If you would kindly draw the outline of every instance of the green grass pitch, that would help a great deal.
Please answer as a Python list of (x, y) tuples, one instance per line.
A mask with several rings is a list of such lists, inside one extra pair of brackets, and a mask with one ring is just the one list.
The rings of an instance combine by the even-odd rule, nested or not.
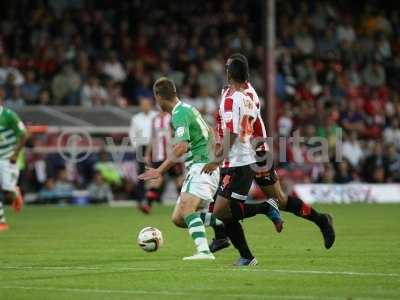
[[(216, 261), (185, 262), (180, 259), (195, 252), (193, 244), (187, 232), (172, 225), (169, 216), (173, 207), (157, 207), (151, 216), (143, 216), (133, 208), (85, 207), (28, 207), (18, 216), (7, 210), (10, 230), (0, 234), (0, 300), (29, 299), (85, 299), (208, 299), (327, 299), (331, 300), (382, 299), (400, 299), (400, 205), (376, 205), (355, 204), (351, 205), (318, 205), (318, 209), (332, 213), (335, 219), (337, 239), (332, 250), (324, 250), (319, 230), (312, 224), (284, 212), (285, 229), (280, 235), (274, 232), (272, 224), (261, 215), (245, 221), (244, 226), (250, 244), (260, 266), (248, 268), (236, 268), (231, 265), (237, 258), (236, 250), (229, 248), (216, 254)], [(161, 230), (165, 239), (165, 246), (155, 253), (146, 253), (136, 245), (136, 235), (144, 226), (155, 226)]]

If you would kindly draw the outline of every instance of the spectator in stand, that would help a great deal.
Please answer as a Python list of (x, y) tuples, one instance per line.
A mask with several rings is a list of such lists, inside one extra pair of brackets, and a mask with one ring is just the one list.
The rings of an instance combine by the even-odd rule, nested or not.
[(53, 78), (52, 85), (52, 93), (55, 103), (59, 105), (64, 104), (75, 105), (79, 103), (79, 94), (81, 83), (80, 77), (78, 73), (74, 69), (72, 65), (68, 63), (64, 65), (60, 73), (59, 73)]
[(389, 122), (388, 126), (384, 129), (383, 136), (385, 144), (386, 143), (393, 143), (397, 150), (400, 150), (400, 122), (398, 118), (396, 117), (392, 117), (389, 121)]
[(344, 129), (349, 132), (354, 131), (355, 131), (361, 134), (364, 131), (365, 127), (365, 123), (363, 115), (356, 107), (356, 103), (352, 101), (349, 101), (347, 105), (347, 109), (343, 112), (342, 113), (341, 117), (341, 121), (343, 128)]
[(324, 126), (320, 126), (317, 128), (317, 132), (316, 132), (318, 136), (326, 139), (328, 143), (330, 157), (332, 157), (336, 152), (336, 146), (338, 135), (341, 129), (335, 122), (333, 117), (331, 116), (326, 119)]
[(11, 97), (5, 100), (5, 106), (10, 107), (8, 108), (14, 109), (19, 108), (25, 106), (26, 102), (25, 101), (22, 97), (21, 94), (21, 90), (19, 86), (14, 86)]
[(353, 27), (352, 22), (352, 17), (349, 13), (344, 19), (342, 23), (337, 26), (337, 30), (336, 34), (339, 41), (345, 41), (352, 45), (356, 38), (356, 34)]
[(295, 33), (294, 38), (294, 42), (296, 47), (300, 52), (301, 54), (306, 55), (311, 55), (313, 52), (315, 48), (315, 44), (314, 40), (307, 27), (307, 25), (303, 24), (297, 29), (296, 35)]
[(103, 66), (103, 70), (104, 74), (108, 76), (116, 82), (118, 83), (124, 81), (126, 77), (126, 72), (122, 64), (118, 59), (116, 51), (112, 51), (108, 58), (105, 62)]
[(18, 85), (22, 85), (23, 84), (25, 80), (23, 74), (16, 68), (12, 66), (11, 66), (9, 57), (8, 56), (3, 54), (4, 55), (0, 55), (0, 85), (4, 85), (9, 79), (9, 78), (13, 78), (12, 80), (12, 84)]
[(293, 120), (291, 108), (289, 103), (285, 103), (284, 111), (282, 115), (278, 120), (278, 130), (279, 136), (284, 137), (289, 137), (291, 133), (293, 126)]
[(37, 81), (36, 83), (35, 72), (32, 70), (28, 70), (26, 74), (26, 79), (25, 83), (21, 85), (21, 91), (22, 97), (26, 100), (27, 104), (36, 104), (38, 99), (41, 88), (41, 86)]
[(385, 168), (386, 180), (390, 182), (400, 182), (400, 155), (398, 151), (395, 146), (396, 145), (390, 144), (387, 148), (387, 152), (385, 162)]
[(98, 78), (93, 75), (91, 75), (88, 80), (88, 82), (84, 84), (81, 93), (81, 104), (84, 106), (88, 107), (102, 105), (106, 104), (108, 101), (108, 96), (106, 90), (101, 86)]
[(199, 96), (188, 101), (188, 103), (196, 107), (208, 123), (209, 125), (214, 126), (215, 120), (215, 113), (217, 110), (217, 104), (215, 100), (215, 98), (210, 97), (208, 93), (208, 89), (204, 87), (200, 88), (200, 92)]
[(40, 91), (38, 100), (38, 104), (41, 105), (48, 105), (52, 104), (51, 102), (50, 91), (46, 89), (44, 89)]
[(320, 176), (317, 181), (319, 183), (329, 184), (334, 183), (335, 175), (334, 167), (333, 167), (331, 163), (326, 163), (323, 168), (323, 170)]
[(110, 185), (113, 189), (117, 189), (118, 188), (122, 185), (123, 181), (122, 175), (120, 170), (119, 168), (114, 161), (111, 161), (108, 152), (104, 149), (98, 153), (99, 158), (98, 162), (94, 165), (94, 171), (99, 173), (104, 181), (105, 182)]
[[(148, 74), (144, 74), (143, 77), (141, 77), (139, 82), (136, 88), (135, 93), (135, 99), (146, 98), (150, 98), (150, 100), (153, 96), (152, 91), (152, 83), (151, 78)], [(140, 99), (138, 102), (139, 102), (140, 105)]]
[(216, 73), (213, 71), (209, 62), (204, 62), (203, 67), (200, 73), (198, 78), (199, 84), (201, 88), (207, 88), (209, 94), (213, 96), (214, 97), (218, 95), (219, 95), (219, 91), (221, 86), (221, 83)]
[(344, 159), (348, 160), (348, 161), (351, 165), (351, 167), (356, 169), (359, 167), (360, 163), (363, 158), (364, 154), (363, 149), (358, 138), (358, 135), (356, 131), (351, 131), (349, 135), (345, 139), (342, 146), (342, 154)]
[(364, 82), (369, 86), (374, 88), (378, 88), (382, 86), (386, 83), (386, 76), (385, 71), (383, 67), (378, 61), (375, 61), (367, 65), (364, 71)]
[(88, 188), (89, 198), (92, 203), (96, 203), (109, 202), (113, 200), (113, 194), (111, 189), (109, 185), (104, 181), (102, 176), (100, 172), (96, 171), (94, 175), (92, 182), (89, 184)]
[(335, 183), (341, 184), (348, 183), (352, 182), (354, 180), (353, 176), (353, 172), (347, 160), (343, 160), (343, 161), (336, 164), (336, 170), (334, 179)]
[(111, 79), (108, 79), (106, 83), (106, 92), (109, 98), (109, 101), (110, 105), (122, 107), (126, 107), (128, 104), (128, 102), (126, 98), (122, 96), (122, 89), (120, 84), (116, 83)]
[(75, 187), (73, 183), (69, 180), (67, 174), (67, 168), (63, 168), (58, 171), (56, 180), (54, 186), (54, 192), (57, 196), (58, 199), (65, 200), (69, 200), (72, 198), (72, 194), (75, 189)]
[(363, 179), (368, 182), (375, 183), (384, 182), (385, 178), (385, 169), (384, 171), (385, 163), (385, 158), (383, 154), (382, 145), (379, 141), (373, 145), (373, 149), (371, 154), (367, 156), (363, 164)]

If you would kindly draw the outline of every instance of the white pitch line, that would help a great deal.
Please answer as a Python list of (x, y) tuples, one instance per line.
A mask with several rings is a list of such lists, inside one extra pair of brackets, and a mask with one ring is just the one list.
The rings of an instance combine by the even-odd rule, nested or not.
[[(192, 297), (197, 292), (190, 291), (186, 292), (162, 291), (150, 291), (131, 289), (133, 290), (109, 289), (94, 289), (72, 288), (58, 288), (44, 287), (22, 286), (0, 286), (0, 289), (15, 289), (26, 290), (33, 291), (31, 290), (45, 291), (56, 292), (79, 293), (87, 293), (110, 294), (119, 294), (142, 295), (149, 295), (178, 296), (188, 296)], [(326, 297), (305, 295), (292, 296), (276, 295), (272, 295), (268, 294), (267, 298), (270, 299), (293, 300), (308, 300), (312, 299), (321, 300), (342, 300), (347, 299), (347, 297), (329, 296)], [(227, 298), (235, 298), (239, 295), (235, 294), (217, 294), (211, 290), (210, 292), (214, 296), (222, 297)], [(266, 299), (266, 295), (256, 294), (252, 294), (247, 293), (244, 295), (247, 298)], [(357, 297), (357, 300), (388, 300), (394, 298), (379, 298), (361, 297)], [(205, 295), (204, 290), (202, 291), (198, 291), (200, 295)]]
[[(268, 273), (270, 272), (286, 274), (322, 275), (331, 275), (354, 276), (365, 276), (388, 277), (400, 277), (400, 273), (390, 273), (368, 272), (339, 271), (330, 271), (308, 270), (298, 270), (276, 269), (260, 269), (256, 267), (256, 268), (207, 268), (202, 268), (202, 271), (216, 272), (220, 271), (224, 272), (228, 271), (251, 272), (264, 272)], [(90, 267), (80, 266), (0, 266), (0, 270), (35, 270), (58, 271), (129, 271), (174, 271), (172, 270), (181, 271), (190, 270), (187, 268), (153, 268), (131, 267), (116, 267), (94, 266)]]
[(329, 271), (307, 270), (296, 270), (274, 269), (268, 270), (266, 269), (247, 269), (248, 271), (263, 272), (267, 271), (272, 272), (290, 274), (288, 273), (297, 274), (307, 274), (328, 275), (335, 275), (356, 276), (369, 276), (390, 277), (400, 277), (400, 274), (396, 273), (390, 273), (368, 272), (362, 272), (340, 271)]

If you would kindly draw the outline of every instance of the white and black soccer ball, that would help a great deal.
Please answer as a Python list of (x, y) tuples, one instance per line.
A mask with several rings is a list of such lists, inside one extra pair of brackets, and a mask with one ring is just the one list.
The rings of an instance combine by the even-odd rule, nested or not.
[(161, 231), (159, 229), (152, 227), (145, 227), (139, 232), (137, 240), (138, 244), (144, 251), (149, 252), (157, 251), (163, 244), (163, 239)]

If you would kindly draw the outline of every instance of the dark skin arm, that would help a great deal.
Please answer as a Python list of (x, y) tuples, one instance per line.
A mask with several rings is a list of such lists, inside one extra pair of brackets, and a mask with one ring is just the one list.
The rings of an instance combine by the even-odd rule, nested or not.
[[(210, 174), (220, 166), (224, 159), (228, 157), (230, 150), (238, 137), (238, 134), (232, 133), (230, 130), (229, 133), (224, 135), (223, 145), (219, 144), (216, 146), (215, 153), (215, 160), (205, 165), (202, 170), (202, 173)], [(224, 149), (228, 149), (225, 152)]]

